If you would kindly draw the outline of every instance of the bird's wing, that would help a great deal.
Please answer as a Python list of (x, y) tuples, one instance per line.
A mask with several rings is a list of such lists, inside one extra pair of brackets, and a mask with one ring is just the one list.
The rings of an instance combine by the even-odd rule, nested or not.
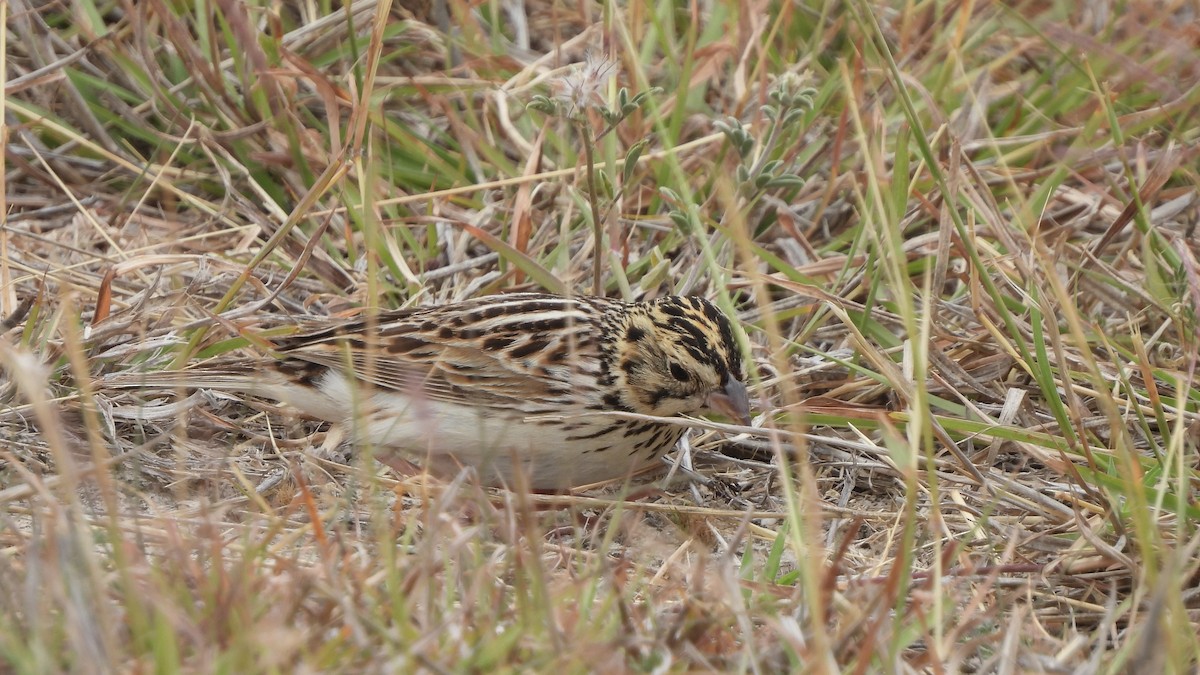
[(594, 321), (588, 310), (558, 298), (529, 294), (514, 294), (489, 303), (477, 302), (380, 314), (375, 321), (359, 320), (345, 322), (282, 341), (277, 348), (286, 359), (296, 359), (352, 374), (355, 379), (383, 389), (402, 391), (420, 390), (432, 399), (509, 411), (580, 401), (581, 383), (594, 376), (599, 366)]

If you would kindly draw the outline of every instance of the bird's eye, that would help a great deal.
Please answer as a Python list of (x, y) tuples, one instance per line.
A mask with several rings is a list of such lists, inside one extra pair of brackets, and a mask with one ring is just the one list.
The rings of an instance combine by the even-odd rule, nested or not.
[(678, 381), (685, 382), (689, 380), (690, 376), (687, 370), (679, 364), (675, 362), (669, 362), (669, 369), (672, 376)]

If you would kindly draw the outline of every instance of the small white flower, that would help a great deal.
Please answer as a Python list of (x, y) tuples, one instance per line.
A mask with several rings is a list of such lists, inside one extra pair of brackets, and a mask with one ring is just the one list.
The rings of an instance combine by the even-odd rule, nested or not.
[(604, 101), (603, 89), (615, 71), (617, 62), (610, 58), (596, 58), (589, 52), (581, 66), (556, 81), (554, 85), (555, 93), (553, 97), (566, 105), (569, 114), (573, 114), (578, 110), (597, 105), (603, 105)]

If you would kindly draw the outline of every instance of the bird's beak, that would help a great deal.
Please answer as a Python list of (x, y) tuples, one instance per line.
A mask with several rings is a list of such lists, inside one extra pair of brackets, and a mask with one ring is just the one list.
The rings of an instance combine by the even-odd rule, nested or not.
[(747, 390), (744, 384), (731, 377), (723, 388), (712, 392), (707, 398), (706, 403), (709, 408), (738, 421), (744, 425), (749, 426), (751, 422), (749, 400)]

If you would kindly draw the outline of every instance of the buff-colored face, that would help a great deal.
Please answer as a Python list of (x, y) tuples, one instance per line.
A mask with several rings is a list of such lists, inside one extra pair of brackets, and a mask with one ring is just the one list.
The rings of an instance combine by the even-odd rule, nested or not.
[(741, 356), (730, 322), (714, 305), (700, 298), (688, 297), (669, 297), (646, 305), (631, 313), (625, 331), (618, 344), (617, 377), (626, 386), (629, 406), (635, 412), (663, 416), (714, 410), (741, 422), (748, 422), (749, 405), (743, 379)]

